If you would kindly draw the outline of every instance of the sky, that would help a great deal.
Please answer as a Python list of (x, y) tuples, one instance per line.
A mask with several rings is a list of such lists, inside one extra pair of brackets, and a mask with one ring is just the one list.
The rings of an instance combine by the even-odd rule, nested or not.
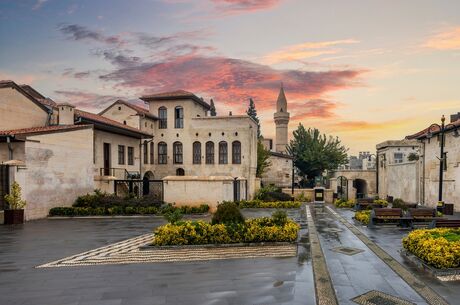
[(300, 124), (340, 138), (351, 154), (361, 151), (375, 151), (375, 145), (386, 140), (403, 138), (439, 121), (442, 114), (448, 115), (460, 112), (460, 1), (442, 0), (385, 0), (333, 0), (316, 1), (302, 0), (135, 0), (128, 1), (0, 0), (0, 79), (9, 79), (21, 84), (29, 84), (44, 95), (58, 102), (69, 102), (82, 109), (98, 112), (119, 98), (141, 104), (140, 95), (180, 89), (190, 91), (208, 101), (213, 98), (219, 114), (243, 114), (250, 98), (254, 99), (261, 122), (264, 138), (274, 137), (273, 114), (281, 82), (285, 90), (291, 117), (289, 128), (292, 132)]

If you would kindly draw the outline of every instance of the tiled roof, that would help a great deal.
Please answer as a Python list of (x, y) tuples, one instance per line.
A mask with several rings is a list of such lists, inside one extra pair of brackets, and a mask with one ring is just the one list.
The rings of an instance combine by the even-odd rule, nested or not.
[(75, 116), (87, 119), (91, 121), (98, 122), (107, 125), (137, 133), (143, 135), (152, 137), (151, 136), (151, 135), (140, 130), (136, 128), (128, 126), (113, 120), (107, 118), (97, 114), (95, 114), (77, 109), (75, 111)]
[(44, 96), (32, 87), (29, 85), (24, 84), (20, 85), (21, 88), (32, 96), (36, 99), (38, 100), (42, 99), (46, 99), (46, 97)]
[(175, 91), (165, 92), (161, 93), (145, 95), (140, 97), (140, 99), (145, 101), (156, 100), (168, 100), (187, 99), (191, 99), (200, 104), (205, 108), (208, 110), (210, 109), (210, 105), (200, 98), (191, 92), (183, 90), (177, 90)]
[(40, 133), (45, 133), (59, 131), (81, 129), (86, 128), (92, 126), (87, 124), (85, 125), (55, 125), (49, 126), (35, 127), (19, 129), (10, 130), (6, 130), (0, 131), (0, 135), (6, 136), (21, 135)]
[[(436, 124), (434, 124), (414, 134), (406, 136), (406, 139), (420, 139), (426, 137), (430, 130), (432, 134), (435, 135), (440, 132), (440, 126)], [(460, 119), (448, 124), (446, 124), (446, 130), (451, 130), (456, 128), (460, 128)]]

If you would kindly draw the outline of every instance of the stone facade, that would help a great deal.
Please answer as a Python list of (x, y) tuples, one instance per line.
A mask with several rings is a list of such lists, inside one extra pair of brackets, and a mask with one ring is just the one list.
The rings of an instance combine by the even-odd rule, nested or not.
[(276, 138), (275, 142), (276, 146), (276, 152), (282, 153), (286, 153), (286, 147), (288, 143), (288, 134), (289, 114), (287, 111), (287, 100), (284, 91), (283, 87), (281, 87), (280, 90), (276, 105), (276, 111), (274, 115), (274, 119), (276, 127)]
[(338, 170), (333, 172), (332, 173), (332, 177), (330, 180), (330, 187), (333, 191), (341, 194), (339, 186), (340, 177), (344, 177), (346, 184), (346, 189), (342, 193), (346, 194), (346, 199), (354, 199), (358, 197), (373, 197), (377, 194), (376, 189), (376, 170)]
[(262, 175), (262, 180), (264, 185), (274, 184), (276, 186), (284, 188), (291, 187), (292, 181), (292, 177), (293, 161), (291, 157), (287, 155), (278, 153), (271, 152), (268, 161), (270, 162), (270, 166), (267, 169)]

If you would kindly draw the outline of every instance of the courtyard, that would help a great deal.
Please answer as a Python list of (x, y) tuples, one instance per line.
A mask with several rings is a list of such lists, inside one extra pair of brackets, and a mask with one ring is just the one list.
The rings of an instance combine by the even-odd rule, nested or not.
[[(348, 210), (335, 210), (329, 207), (304, 206), (300, 209), (291, 210), (287, 213), (301, 225), (297, 254), (290, 257), (257, 257), (175, 262), (140, 262), (129, 258), (121, 263), (110, 262), (110, 252), (129, 252), (131, 244), (122, 242), (145, 236), (149, 236), (154, 228), (167, 223), (160, 217), (140, 217), (80, 219), (47, 219), (34, 221), (18, 226), (2, 226), (0, 241), (0, 304), (134, 304), (318, 304), (408, 304), (455, 304), (460, 295), (455, 282), (440, 282), (423, 273), (402, 258), (400, 240), (408, 231), (395, 228), (380, 228), (371, 230), (361, 226), (351, 227), (353, 213)], [(70, 266), (36, 267), (79, 254), (82, 261), (90, 257), (84, 253), (103, 247), (98, 253), (103, 263)], [(245, 217), (269, 216), (272, 211), (268, 209), (244, 209)], [(385, 252), (378, 255), (371, 250), (377, 245)], [(389, 265), (400, 264), (394, 271)], [(416, 280), (407, 279), (412, 275)]]

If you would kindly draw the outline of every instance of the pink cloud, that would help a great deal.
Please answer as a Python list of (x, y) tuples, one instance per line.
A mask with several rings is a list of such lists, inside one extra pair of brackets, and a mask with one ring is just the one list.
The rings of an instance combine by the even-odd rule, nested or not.
[(430, 37), (423, 45), (423, 47), (428, 48), (439, 50), (460, 50), (460, 27), (454, 27), (443, 31), (436, 34)]
[(250, 12), (267, 9), (274, 7), (284, 0), (211, 0), (216, 6), (217, 10), (227, 13), (233, 13)]

